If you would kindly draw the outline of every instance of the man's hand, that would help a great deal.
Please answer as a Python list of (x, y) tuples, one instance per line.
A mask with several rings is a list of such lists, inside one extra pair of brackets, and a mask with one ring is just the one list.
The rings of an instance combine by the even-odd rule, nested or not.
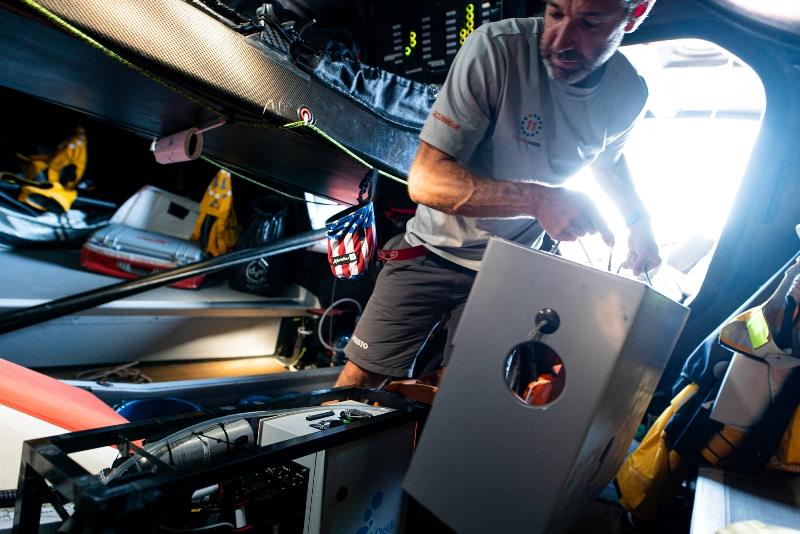
[(658, 246), (654, 238), (648, 219), (642, 219), (632, 224), (629, 228), (630, 232), (628, 241), (629, 247), (629, 252), (626, 261), (623, 265), (624, 268), (631, 269), (636, 277), (659, 266), (662, 260), (659, 255)]
[(589, 197), (585, 194), (560, 187), (553, 187), (540, 185), (541, 189), (538, 195), (534, 214), (544, 229), (554, 240), (563, 241), (573, 241), (582, 236), (599, 232), (605, 243), (612, 248), (614, 244), (614, 236), (606, 223)]

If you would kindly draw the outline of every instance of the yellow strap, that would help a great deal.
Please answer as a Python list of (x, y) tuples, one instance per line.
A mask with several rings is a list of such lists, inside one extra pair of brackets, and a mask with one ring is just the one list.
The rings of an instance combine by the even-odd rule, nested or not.
[(35, 186), (23, 185), (19, 194), (18, 200), (36, 209), (43, 211), (49, 211), (49, 206), (40, 202), (39, 197), (49, 198), (55, 202), (62, 208), (64, 212), (69, 211), (78, 195), (77, 191), (65, 189), (60, 183), (55, 183), (47, 188), (40, 188)]
[(759, 310), (754, 313), (751, 313), (746, 320), (746, 324), (749, 336), (753, 349), (757, 349), (765, 345), (769, 342), (770, 333), (768, 324), (762, 310)]

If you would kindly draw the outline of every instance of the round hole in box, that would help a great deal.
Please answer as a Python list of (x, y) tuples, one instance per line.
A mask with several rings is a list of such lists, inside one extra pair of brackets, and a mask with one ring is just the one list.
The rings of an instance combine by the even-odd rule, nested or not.
[(506, 383), (517, 399), (529, 406), (546, 406), (556, 401), (564, 390), (566, 379), (566, 369), (560, 356), (550, 347), (542, 342), (534, 341), (528, 341), (516, 345), (509, 353), (504, 362), (503, 372)]

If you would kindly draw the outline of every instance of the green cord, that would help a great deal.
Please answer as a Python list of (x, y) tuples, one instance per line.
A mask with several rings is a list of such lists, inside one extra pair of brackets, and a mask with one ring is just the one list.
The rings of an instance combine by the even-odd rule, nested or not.
[(230, 173), (230, 174), (289, 199), (309, 204), (313, 204), (329, 206), (334, 206), (338, 204), (332, 202), (319, 202), (306, 200), (305, 198), (300, 198), (274, 188), (234, 170), (231, 168), (236, 166), (226, 165), (208, 156), (201, 156), (201, 159), (213, 165)]
[[(283, 128), (291, 129), (305, 126), (312, 130), (338, 148), (346, 154), (368, 168), (373, 168), (374, 166), (353, 152), (314, 124), (303, 121), (297, 121), (286, 125)], [(392, 180), (404, 185), (408, 185), (407, 181), (379, 169), (378, 170), (379, 174)]]
[(142, 75), (157, 82), (171, 90), (185, 97), (201, 107), (228, 119), (225, 114), (210, 104), (198, 98), (174, 84), (154, 75), (145, 69), (126, 59), (68, 22), (39, 4), (32, 0), (22, 0), (23, 3), (39, 13), (47, 19), (57, 25), (62, 27), (75, 36), (83, 40), (107, 56), (118, 61)]

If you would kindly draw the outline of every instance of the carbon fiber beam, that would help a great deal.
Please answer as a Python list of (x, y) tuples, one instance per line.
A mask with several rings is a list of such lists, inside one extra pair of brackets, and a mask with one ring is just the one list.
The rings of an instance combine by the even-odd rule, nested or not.
[[(405, 175), (418, 144), (417, 132), (392, 125), (312, 79), (287, 61), (263, 54), (247, 43), (247, 38), (182, 0), (104, 2), (100, 0), (43, 0), (41, 4), (64, 20), (147, 71), (187, 91), (182, 95), (101, 52), (61, 27), (53, 25), (18, 2), (0, 2), (0, 44), (5, 52), (0, 57), (1, 85), (102, 119), (148, 138), (161, 137), (189, 127), (205, 124), (216, 114), (193, 101), (194, 96), (210, 103), (215, 109), (271, 127), (297, 121), (297, 108), (307, 105), (313, 112), (318, 126), (369, 161), (399, 175)], [(226, 162), (234, 163), (262, 177), (278, 180), (350, 204), (365, 168), (313, 133), (233, 124), (207, 133), (204, 153)]]

